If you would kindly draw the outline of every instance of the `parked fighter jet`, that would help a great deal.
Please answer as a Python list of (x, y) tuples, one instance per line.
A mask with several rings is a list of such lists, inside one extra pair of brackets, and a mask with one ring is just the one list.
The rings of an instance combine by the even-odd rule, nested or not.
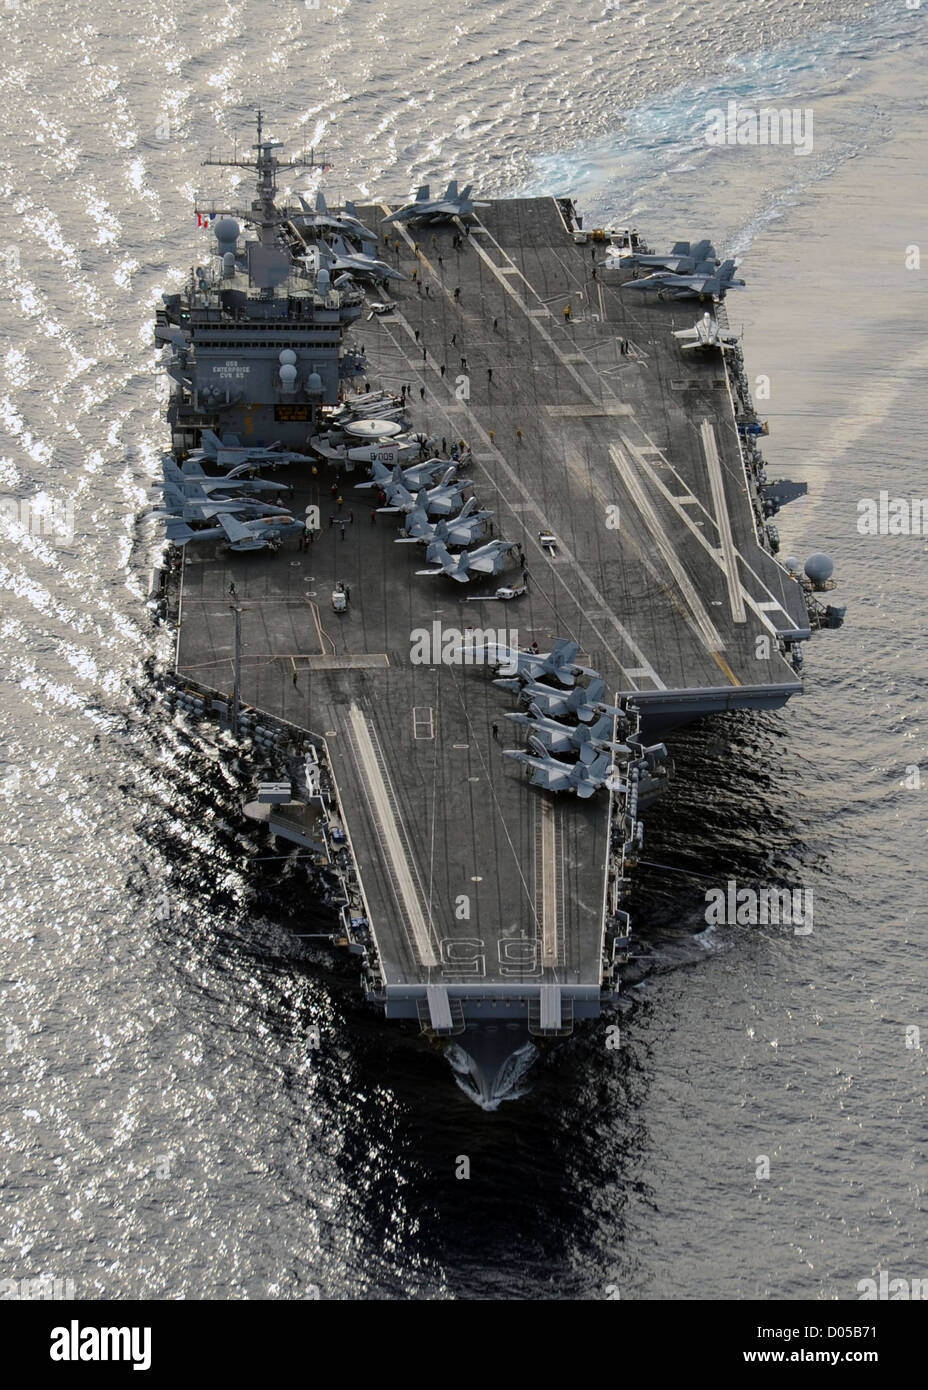
[(397, 463), (392, 469), (376, 461), (372, 461), (372, 475), (369, 480), (353, 484), (356, 490), (375, 488), (386, 488), (388, 484), (401, 484), (412, 490), (416, 491), (432, 482), (438, 474), (443, 474), (442, 482), (447, 482), (454, 476), (455, 468), (444, 459), (431, 459), (404, 467)]
[(301, 195), (297, 195), (304, 211), (296, 219), (297, 226), (346, 234), (364, 243), (377, 243), (378, 236), (359, 220), (356, 207), (347, 200), (343, 211), (329, 210), (323, 193), (320, 189), (316, 194), (314, 210)]
[(415, 200), (383, 218), (382, 222), (393, 222), (402, 223), (420, 221), (434, 222), (472, 215), (475, 208), (489, 205), (474, 201), (470, 196), (472, 185), (467, 185), (459, 194), (456, 180), (451, 180), (443, 197), (431, 198), (429, 185), (423, 185), (418, 189)]
[(707, 311), (690, 329), (678, 330), (673, 333), (676, 338), (685, 341), (681, 342), (682, 350), (698, 349), (728, 351), (738, 340), (738, 335), (722, 331), (717, 320)]
[(169, 520), (167, 526), (167, 536), (175, 545), (183, 546), (192, 541), (225, 538), (233, 551), (246, 551), (278, 548), (283, 536), (305, 532), (305, 524), (292, 518), (273, 516), (242, 522), (230, 514), (224, 513), (216, 517), (219, 525), (201, 530), (193, 530), (180, 519)]
[(426, 557), (429, 562), (440, 566), (436, 569), (415, 571), (420, 575), (434, 576), (443, 575), (462, 583), (468, 583), (473, 573), (498, 575), (506, 566), (507, 561), (516, 549), (516, 543), (503, 540), (492, 541), (471, 551), (465, 550), (454, 555), (449, 552), (443, 541), (436, 540), (429, 544)]
[(734, 278), (736, 260), (730, 259), (715, 267), (689, 275), (677, 275), (666, 272), (659, 272), (640, 280), (629, 281), (621, 285), (623, 289), (635, 289), (658, 292), (662, 297), (676, 298), (707, 297), (714, 296), (722, 300), (727, 290), (744, 286), (745, 281)]
[(197, 462), (207, 459), (226, 469), (233, 469), (240, 465), (253, 469), (265, 464), (277, 466), (307, 461), (306, 455), (278, 449), (279, 440), (270, 446), (243, 446), (236, 435), (228, 434), (221, 440), (212, 430), (204, 429), (201, 435), (201, 448), (190, 452), (189, 459)]
[(431, 522), (425, 509), (417, 508), (407, 514), (403, 529), (405, 534), (397, 539), (397, 543), (408, 544), (442, 540), (446, 545), (467, 546), (482, 537), (485, 521), (494, 514), (489, 510), (478, 510), (477, 498), (471, 497), (456, 517)]
[(680, 242), (675, 244), (671, 252), (665, 255), (636, 253), (623, 255), (621, 264), (623, 269), (635, 266), (648, 266), (678, 274), (693, 274), (698, 270), (713, 270), (719, 263), (715, 249), (709, 240), (703, 240), (696, 243)]
[[(568, 692), (533, 680), (525, 682), (517, 678), (496, 678), (492, 684), (518, 695), (521, 702), (537, 707), (544, 716), (562, 719), (574, 717), (587, 724), (603, 713), (611, 718), (616, 713), (616, 709), (603, 703), (606, 688), (604, 680), (597, 678), (592, 679), (587, 687), (576, 686)], [(624, 714), (619, 710), (620, 728), (625, 727), (626, 721)]]
[(319, 239), (316, 246), (298, 259), (310, 264), (316, 270), (326, 268), (333, 277), (344, 273), (355, 279), (366, 280), (379, 284), (391, 280), (405, 280), (409, 278), (402, 272), (384, 261), (352, 248), (342, 237), (337, 236), (329, 243)]
[(611, 780), (615, 773), (609, 756), (605, 754), (593, 755), (588, 762), (583, 760), (583, 753), (590, 749), (588, 744), (581, 752), (581, 759), (571, 765), (546, 755), (541, 756), (522, 750), (504, 750), (504, 756), (519, 762), (531, 769), (531, 783), (554, 792), (569, 791), (583, 799), (588, 799), (600, 788), (611, 785)]
[(531, 705), (529, 713), (507, 713), (504, 717), (529, 729), (532, 741), (538, 744), (548, 753), (555, 754), (578, 753), (583, 760), (587, 744), (598, 752), (630, 751), (625, 744), (613, 742), (613, 716), (603, 715), (592, 725), (582, 723), (576, 726), (568, 726), (556, 719), (545, 717), (537, 705)]
[(535, 653), (498, 645), (493, 647), (495, 665), (505, 665), (518, 676), (527, 681), (546, 677), (554, 679), (566, 686), (574, 686), (576, 675), (581, 673), (594, 676), (598, 673), (574, 663), (579, 650), (579, 643), (560, 638), (550, 653)]
[(274, 516), (292, 520), (292, 515), (289, 510), (258, 499), (235, 497), (217, 498), (188, 496), (167, 482), (163, 490), (163, 505), (153, 510), (152, 515), (163, 518), (179, 518), (187, 522), (208, 521), (223, 515), (230, 515), (251, 519), (268, 516)]
[(290, 489), (288, 484), (274, 480), (246, 478), (238, 475), (240, 470), (236, 468), (221, 476), (208, 476), (197, 461), (188, 459), (180, 468), (172, 459), (166, 459), (163, 465), (165, 480), (171, 482), (188, 497), (202, 497), (235, 492), (242, 494), (282, 492)]
[(431, 488), (422, 487), (415, 496), (402, 483), (398, 484), (391, 483), (386, 486), (387, 505), (378, 509), (382, 512), (410, 512), (418, 508), (424, 508), (428, 516), (449, 516), (462, 506), (463, 500), (463, 489), (471, 485), (470, 480), (461, 480), (449, 481), (451, 470), (441, 483)]

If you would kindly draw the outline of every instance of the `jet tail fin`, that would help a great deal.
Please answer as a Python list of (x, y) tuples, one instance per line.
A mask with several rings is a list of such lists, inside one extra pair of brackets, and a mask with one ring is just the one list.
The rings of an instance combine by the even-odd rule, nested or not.
[(214, 458), (218, 452), (223, 446), (222, 442), (216, 434), (210, 429), (204, 429), (201, 434), (201, 446), (206, 454)]

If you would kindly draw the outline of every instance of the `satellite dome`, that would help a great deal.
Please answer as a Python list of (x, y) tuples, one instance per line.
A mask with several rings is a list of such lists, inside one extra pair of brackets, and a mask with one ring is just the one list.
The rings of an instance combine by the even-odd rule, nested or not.
[[(323, 385), (321, 377), (319, 373), (314, 371), (309, 375), (307, 383), (307, 391), (313, 394), (321, 394), (323, 389)], [(334, 442), (330, 434), (330, 440)]]
[(233, 276), (235, 269), (235, 254), (232, 250), (223, 252), (223, 274), (226, 278)]
[(213, 231), (221, 248), (228, 246), (233, 250), (240, 232), (239, 223), (233, 218), (224, 216), (215, 219), (212, 225)]
[(295, 390), (297, 373), (296, 367), (291, 364), (285, 364), (279, 367), (279, 373), (281, 388), (284, 392), (291, 392)]
[(825, 584), (832, 575), (834, 570), (834, 563), (830, 556), (824, 553), (815, 553), (806, 559), (804, 567), (805, 574), (815, 587), (819, 587)]
[(330, 287), (330, 276), (327, 269), (323, 268), (318, 271), (317, 278), (317, 290), (322, 295), (328, 295)]
[(293, 365), (296, 363), (297, 359), (295, 352), (291, 349), (283, 349), (279, 355), (279, 363), (287, 365)]

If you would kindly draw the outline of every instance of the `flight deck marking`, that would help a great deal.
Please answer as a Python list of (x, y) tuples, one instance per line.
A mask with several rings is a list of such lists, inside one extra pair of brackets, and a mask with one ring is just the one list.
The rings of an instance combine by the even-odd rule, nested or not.
[(369, 792), (393, 869), (394, 884), (399, 890), (412, 931), (421, 964), (427, 967), (438, 967), (439, 961), (433, 946), (413, 879), (410, 863), (402, 843), (396, 818), (391, 803), (392, 792), (388, 789), (386, 768), (381, 766), (364, 713), (356, 702), (352, 702), (349, 712), (363, 785)]
[[(686, 570), (662, 527), (661, 522), (640, 480), (625, 454), (617, 445), (609, 445), (609, 452), (614, 464), (640, 515), (650, 530), (665, 562), (687, 603), (708, 651), (712, 653), (723, 651), (725, 645), (702, 603)], [(623, 436), (623, 441), (634, 455), (634, 446)]]
[(556, 820), (554, 799), (546, 797), (541, 804), (541, 876), (542, 900), (541, 905), (543, 952), (543, 962), (545, 966), (555, 966), (558, 961), (558, 904), (557, 885)]
[(732, 534), (730, 517), (727, 506), (715, 433), (710, 420), (704, 419), (700, 427), (702, 446), (708, 469), (716, 523), (720, 537), (733, 619), (737, 623), (743, 623), (747, 621), (738, 569), (738, 555)]
[[(462, 404), (456, 408), (467, 413), (473, 430), (480, 438), (509, 480), (513, 487), (525, 500), (521, 503), (513, 503), (503, 494), (489, 469), (484, 465), (479, 465), (493, 486), (502, 504), (515, 513), (517, 508), (532, 512), (543, 528), (547, 523), (544, 513), (531, 497), (501, 452), (493, 445), (487, 432), (469, 407)], [(663, 690), (667, 688), (635, 641), (631, 634), (610, 610), (610, 605), (564, 542), (559, 539), (559, 553), (573, 565), (577, 577), (594, 598), (598, 606), (608, 614), (609, 621), (631, 650), (641, 667), (646, 668), (656, 689)], [(535, 538), (526, 532), (527, 539), (548, 563), (550, 572), (576, 605), (576, 594), (560, 573), (550, 563), (550, 558)], [(587, 621), (626, 678), (628, 672), (603, 633), (581, 610), (582, 618)], [(393, 317), (393, 324), (400, 326), (412, 337), (414, 330), (399, 309)], [(449, 407), (436, 398), (437, 407), (446, 415)], [(439, 369), (430, 357), (428, 363), (436, 373)]]
[[(681, 507), (677, 507), (678, 514), (718, 567), (724, 571), (724, 560), (718, 548), (714, 546), (698, 528), (705, 523), (701, 521), (694, 522)], [(646, 458), (642, 457), (643, 451), (638, 449), (639, 463), (652, 482), (673, 506), (674, 496)], [(771, 633), (777, 635), (778, 630), (761, 609), (761, 605), (742, 583), (741, 590), (744, 599)], [(763, 591), (772, 597), (772, 590), (739, 551), (740, 560), (745, 570)], [(685, 482), (670, 462), (662, 457), (661, 461), (668, 467), (681, 485)], [(701, 500), (697, 498), (697, 504), (708, 520), (715, 524), (714, 518)], [(778, 604), (794, 628), (799, 627), (790, 614)]]
[(432, 707), (413, 707), (412, 713), (413, 725), (413, 737), (417, 740), (434, 740), (434, 711)]

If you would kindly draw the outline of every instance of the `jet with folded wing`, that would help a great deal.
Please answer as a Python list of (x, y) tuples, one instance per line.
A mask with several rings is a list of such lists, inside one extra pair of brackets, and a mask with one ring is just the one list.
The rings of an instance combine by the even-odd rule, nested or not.
[(397, 484), (391, 483), (384, 489), (387, 499), (387, 505), (377, 509), (382, 512), (411, 512), (417, 509), (424, 509), (427, 516), (449, 516), (457, 511), (463, 503), (463, 489), (472, 485), (470, 480), (460, 480), (450, 481), (446, 480), (434, 487), (420, 489), (418, 494), (414, 494), (402, 483)]
[(575, 718), (587, 724), (602, 714), (612, 716), (619, 713), (621, 723), (625, 721), (625, 715), (603, 702), (606, 690), (605, 682), (596, 676), (586, 687), (576, 685), (567, 692), (534, 680), (525, 681), (515, 678), (498, 678), (493, 681), (494, 685), (518, 695), (521, 703), (537, 707), (544, 716), (558, 719)]
[(442, 575), (466, 584), (474, 574), (493, 575), (501, 573), (516, 550), (516, 543), (503, 540), (492, 541), (471, 551), (464, 550), (452, 556), (443, 541), (437, 540), (429, 544), (426, 558), (430, 563), (439, 565), (436, 569), (415, 571), (418, 575), (435, 576)]
[[(582, 799), (588, 799), (600, 788), (612, 785), (616, 773), (608, 754), (592, 754), (588, 743), (575, 763), (566, 763), (545, 754), (538, 754), (523, 750), (503, 750), (504, 756), (520, 763), (531, 770), (530, 780), (532, 785), (539, 786), (553, 792), (572, 792)], [(585, 751), (589, 760), (583, 761)]]
[(436, 522), (430, 521), (426, 510), (418, 507), (407, 514), (403, 529), (405, 534), (397, 539), (398, 544), (429, 543), (439, 539), (449, 546), (468, 546), (482, 537), (487, 519), (493, 515), (492, 511), (478, 508), (477, 498), (471, 497), (455, 517), (442, 518)]
[(550, 653), (536, 653), (494, 644), (488, 649), (493, 651), (493, 661), (495, 666), (505, 666), (517, 677), (527, 681), (547, 678), (556, 680), (565, 686), (574, 686), (577, 674), (596, 676), (596, 672), (576, 664), (576, 657), (579, 651), (579, 643), (560, 638)]
[(674, 331), (674, 336), (681, 341), (681, 347), (684, 351), (694, 349), (728, 351), (737, 343), (739, 335), (722, 331), (717, 320), (707, 311), (695, 324), (692, 328)]
[(592, 725), (584, 723), (573, 726), (567, 725), (556, 719), (544, 716), (538, 706), (533, 704), (528, 713), (507, 713), (504, 718), (528, 728), (532, 740), (540, 745), (547, 753), (559, 755), (572, 753), (584, 756), (583, 750), (589, 746), (599, 752), (629, 751), (626, 745), (613, 741), (614, 720), (611, 716), (603, 715)]
[(440, 473), (444, 482), (449, 482), (457, 470), (444, 459), (436, 458), (402, 467), (398, 464), (391, 468), (375, 460), (371, 463), (372, 473), (370, 480), (353, 484), (356, 490), (375, 488), (386, 489), (388, 485), (400, 484), (415, 492), (433, 482)]
[(217, 519), (232, 551), (250, 551), (264, 549), (276, 549), (285, 536), (305, 533), (305, 522), (281, 517), (266, 517), (242, 523), (232, 516), (223, 513)]

